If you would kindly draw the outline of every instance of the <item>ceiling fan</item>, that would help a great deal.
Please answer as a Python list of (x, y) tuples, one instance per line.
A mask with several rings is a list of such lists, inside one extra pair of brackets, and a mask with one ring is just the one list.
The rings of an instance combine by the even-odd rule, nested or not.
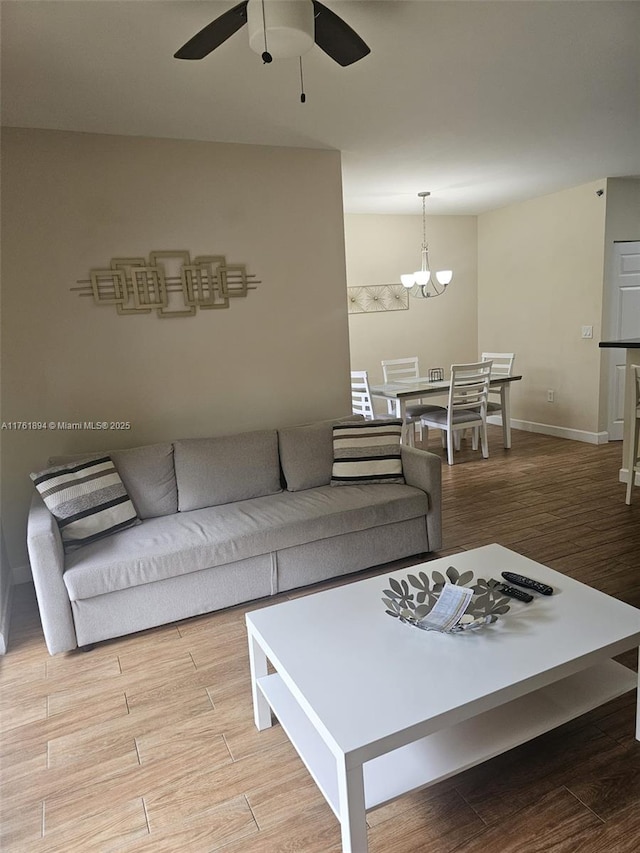
[(343, 67), (352, 64), (370, 53), (370, 48), (345, 21), (317, 0), (244, 0), (211, 22), (197, 33), (174, 54), (174, 58), (195, 60), (203, 58), (221, 45), (243, 26), (248, 23), (250, 47), (267, 63), (273, 59), (301, 56), (316, 44), (332, 59)]

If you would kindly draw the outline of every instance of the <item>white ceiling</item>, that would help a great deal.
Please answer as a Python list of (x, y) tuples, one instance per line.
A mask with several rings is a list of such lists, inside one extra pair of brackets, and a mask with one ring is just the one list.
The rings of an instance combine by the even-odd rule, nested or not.
[(177, 61), (172, 55), (188, 38), (235, 3), (195, 0), (3, 0), (2, 5), (2, 117), (4, 125), (259, 144), (339, 149), (342, 153), (345, 211), (364, 213), (420, 213), (419, 191), (430, 190), (427, 213), (474, 214), (604, 177), (640, 175), (640, 3), (567, 0), (441, 0), (325, 0), (371, 46), (371, 55), (343, 69), (316, 47), (303, 59), (307, 104), (300, 104), (298, 59), (278, 60), (267, 66), (249, 48), (246, 26), (202, 61)]

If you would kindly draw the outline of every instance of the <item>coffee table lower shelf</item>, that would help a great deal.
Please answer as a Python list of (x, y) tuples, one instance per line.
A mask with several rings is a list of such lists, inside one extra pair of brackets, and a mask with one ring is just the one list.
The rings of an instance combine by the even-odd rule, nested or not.
[[(376, 808), (406, 793), (435, 783), (494, 757), (559, 726), (637, 687), (638, 677), (635, 672), (611, 659), (577, 673), (443, 730), (374, 758), (363, 765), (366, 810)], [(276, 673), (258, 679), (258, 686), (334, 813), (340, 820), (336, 759), (280, 676)]]

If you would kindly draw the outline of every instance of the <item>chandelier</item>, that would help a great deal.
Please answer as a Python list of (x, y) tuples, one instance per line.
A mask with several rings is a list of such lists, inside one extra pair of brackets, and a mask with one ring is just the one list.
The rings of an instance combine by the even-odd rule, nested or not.
[(430, 196), (430, 192), (419, 192), (418, 197), (422, 198), (422, 219), (423, 237), (421, 251), (421, 269), (413, 273), (400, 275), (402, 284), (409, 291), (412, 296), (420, 298), (428, 298), (442, 295), (453, 278), (453, 270), (439, 270), (435, 272), (435, 280), (433, 279), (429, 265), (428, 245), (426, 239), (426, 223), (425, 204), (426, 198)]

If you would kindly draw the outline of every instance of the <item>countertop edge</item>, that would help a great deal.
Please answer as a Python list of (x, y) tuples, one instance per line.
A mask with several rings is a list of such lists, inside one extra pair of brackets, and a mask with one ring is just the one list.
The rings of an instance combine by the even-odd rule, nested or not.
[(627, 339), (615, 341), (602, 341), (599, 343), (599, 347), (604, 348), (619, 348), (640, 349), (640, 338), (634, 338), (630, 339)]

